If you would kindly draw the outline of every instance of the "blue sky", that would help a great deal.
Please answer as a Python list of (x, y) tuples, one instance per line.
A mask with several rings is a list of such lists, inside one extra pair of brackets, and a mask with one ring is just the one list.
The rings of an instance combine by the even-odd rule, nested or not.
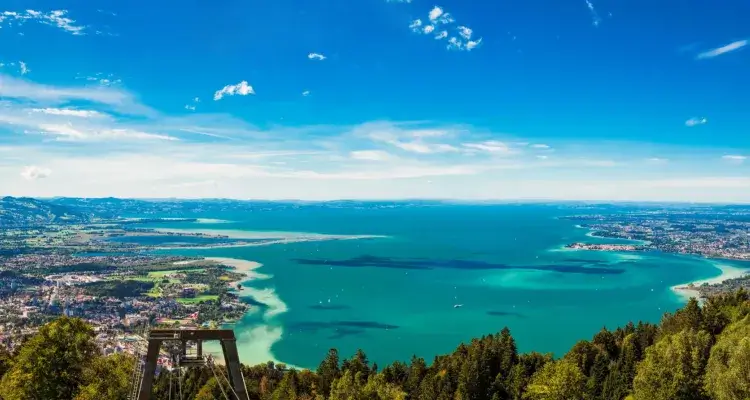
[(486, 2), (402, 0), (306, 0), (186, 2), (104, 1), (9, 1), (0, 6), (0, 182), (2, 194), (40, 196), (210, 197), (290, 199), (394, 198), (661, 200), (750, 202), (750, 81), (747, 77), (750, 5), (745, 1), (506, 0)]

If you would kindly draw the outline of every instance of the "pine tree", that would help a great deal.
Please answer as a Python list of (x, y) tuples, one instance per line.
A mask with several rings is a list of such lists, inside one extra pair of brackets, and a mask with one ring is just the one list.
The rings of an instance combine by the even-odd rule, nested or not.
[(335, 349), (330, 349), (324, 360), (322, 361), (317, 370), (319, 378), (319, 386), (320, 394), (327, 396), (329, 395), (333, 381), (341, 376), (341, 371), (339, 367), (339, 360), (338, 351)]

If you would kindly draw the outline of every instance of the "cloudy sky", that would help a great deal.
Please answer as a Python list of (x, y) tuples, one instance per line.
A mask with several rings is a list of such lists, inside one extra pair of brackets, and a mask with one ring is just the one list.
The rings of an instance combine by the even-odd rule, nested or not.
[(589, 0), (472, 1), (376, 0), (245, 0), (213, 2), (187, 1), (175, 7), (170, 2), (5, 0), (0, 11), (0, 195), (98, 197), (103, 196), (268, 199), (408, 198), (655, 200), (750, 202), (750, 25), (750, 3), (744, 0), (708, 1), (687, 0), (641, 1)]

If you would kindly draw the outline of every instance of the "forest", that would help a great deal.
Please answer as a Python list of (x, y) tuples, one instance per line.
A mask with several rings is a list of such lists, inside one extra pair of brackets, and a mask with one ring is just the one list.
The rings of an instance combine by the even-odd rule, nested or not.
[[(381, 367), (369, 362), (366, 353), (359, 351), (349, 358), (341, 358), (335, 349), (329, 350), (315, 371), (290, 369), (283, 365), (271, 363), (241, 367), (251, 400), (581, 400), (750, 400), (750, 296), (742, 290), (733, 293), (713, 296), (701, 306), (694, 298), (674, 313), (666, 313), (658, 324), (631, 323), (613, 330), (603, 328), (589, 340), (581, 340), (560, 358), (538, 353), (519, 353), (509, 329), (460, 344), (451, 354), (437, 356), (430, 362), (414, 356), (409, 362), (397, 362)], [(101, 355), (95, 342), (93, 329), (80, 319), (62, 317), (49, 323), (12, 352), (0, 349), (0, 398), (7, 400), (37, 399), (126, 400), (135, 361), (134, 357), (121, 354), (107, 356)], [(189, 369), (182, 373), (161, 371), (155, 381), (153, 399), (224, 399), (230, 396), (225, 369), (218, 366)]]

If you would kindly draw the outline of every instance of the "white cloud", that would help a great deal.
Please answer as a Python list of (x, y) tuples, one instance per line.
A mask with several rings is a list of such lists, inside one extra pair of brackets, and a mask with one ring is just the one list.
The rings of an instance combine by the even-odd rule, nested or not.
[[(429, 24), (425, 25), (421, 19), (415, 19), (410, 23), (409, 28), (416, 33), (428, 35), (433, 35), (435, 40), (441, 40), (447, 38), (451, 35), (447, 29), (442, 29), (438, 30), (438, 27), (445, 28), (454, 23), (455, 19), (440, 6), (435, 6), (428, 12), (428, 18)], [(446, 47), (451, 50), (469, 51), (479, 46), (482, 42), (482, 38), (472, 40), (473, 30), (466, 26), (462, 25), (453, 29), (456, 35), (450, 38)]]
[(685, 126), (692, 127), (705, 124), (708, 122), (706, 118), (703, 117), (699, 118), (696, 117), (688, 119), (685, 123)]
[(740, 155), (725, 155), (721, 157), (723, 158), (722, 159), (731, 163), (738, 164), (744, 163), (747, 158), (746, 156)]
[(184, 106), (184, 108), (190, 111), (194, 111), (196, 110), (196, 106), (188, 104)]
[(215, 92), (213, 99), (216, 101), (220, 100), (226, 96), (232, 96), (236, 95), (245, 96), (251, 94), (255, 94), (253, 87), (249, 85), (247, 81), (242, 81), (235, 85), (228, 85), (219, 90)]
[(310, 95), (312, 93), (308, 90), (306, 90), (302, 92), (302, 96), (306, 97)]
[(471, 40), (467, 41), (463, 41), (455, 37), (451, 37), (448, 41), (447, 48), (451, 50), (465, 51), (469, 51), (477, 47), (481, 44), (482, 40), (481, 38), (477, 40), (473, 41)]
[(25, 75), (32, 71), (28, 68), (28, 67), (26, 63), (22, 61), (19, 61), (20, 71), (22, 75)]
[(144, 114), (154, 113), (151, 109), (136, 102), (132, 95), (124, 91), (112, 88), (96, 87), (58, 87), (39, 84), (5, 75), (0, 74), (0, 96), (20, 100), (29, 101), (37, 103), (62, 103), (72, 100), (82, 100), (106, 105), (126, 114)]
[(543, 160), (545, 160), (549, 158), (548, 156), (544, 155), (537, 155), (536, 158)]
[(413, 31), (417, 33), (423, 32), (422, 31), (421, 26), (422, 28), (423, 23), (421, 19), (415, 19), (410, 23), (409, 28)]
[(411, 0), (386, 0), (386, 2), (391, 3), (410, 3), (413, 1)]
[(81, 110), (62, 108), (44, 108), (42, 109), (39, 108), (30, 110), (33, 112), (42, 113), (50, 115), (66, 116), (70, 116), (84, 118), (90, 118), (105, 117), (106, 115), (97, 111), (91, 110)]
[(501, 153), (508, 154), (513, 152), (510, 147), (506, 144), (502, 142), (493, 140), (486, 141), (477, 143), (463, 143), (462, 146), (469, 149), (482, 151), (492, 153)]
[(548, 145), (544, 144), (533, 144), (532, 143), (531, 148), (540, 149), (548, 149), (552, 148)]
[(36, 21), (40, 23), (56, 27), (73, 35), (85, 35), (85, 27), (76, 24), (76, 21), (67, 17), (68, 10), (55, 10), (47, 12), (42, 12), (30, 9), (23, 12), (18, 12), (6, 11), (1, 13), (0, 20), (0, 28), (2, 24), (10, 25), (14, 23), (19, 26), (27, 21)]
[(740, 49), (748, 44), (748, 40), (738, 40), (723, 46), (700, 53), (695, 57), (698, 59), (702, 59), (713, 58), (718, 56), (724, 54)]
[(439, 17), (443, 15), (444, 12), (442, 8), (438, 6), (435, 6), (429, 13), (429, 19), (432, 21), (437, 21)]
[(197, 103), (200, 102), (200, 98), (198, 97), (196, 97), (192, 100)]
[(384, 161), (391, 160), (393, 157), (388, 153), (383, 151), (373, 150), (363, 150), (359, 151), (354, 151), (350, 152), (350, 157), (357, 160), (378, 161)]
[(664, 164), (668, 163), (669, 160), (663, 158), (653, 157), (652, 158), (648, 158), (646, 161), (651, 164)]
[(22, 169), (20, 174), (24, 179), (29, 180), (34, 180), (46, 178), (50, 176), (52, 172), (50, 169), (42, 167), (34, 166), (27, 166)]
[(589, 10), (591, 14), (593, 26), (597, 26), (601, 23), (601, 19), (598, 14), (593, 4), (590, 0), (585, 0), (586, 5)]
[(458, 28), (459, 34), (461, 37), (467, 40), (470, 40), (473, 33), (473, 30), (467, 27), (463, 26), (459, 26)]
[(312, 60), (319, 60), (321, 61), (326, 59), (326, 57), (322, 54), (313, 52), (308, 54), (308, 58)]
[(165, 140), (169, 141), (178, 140), (177, 138), (167, 135), (157, 134), (124, 128), (77, 127), (70, 123), (65, 124), (40, 124), (38, 127), (43, 134), (48, 134), (56, 137), (57, 141), (94, 141), (117, 140)]

